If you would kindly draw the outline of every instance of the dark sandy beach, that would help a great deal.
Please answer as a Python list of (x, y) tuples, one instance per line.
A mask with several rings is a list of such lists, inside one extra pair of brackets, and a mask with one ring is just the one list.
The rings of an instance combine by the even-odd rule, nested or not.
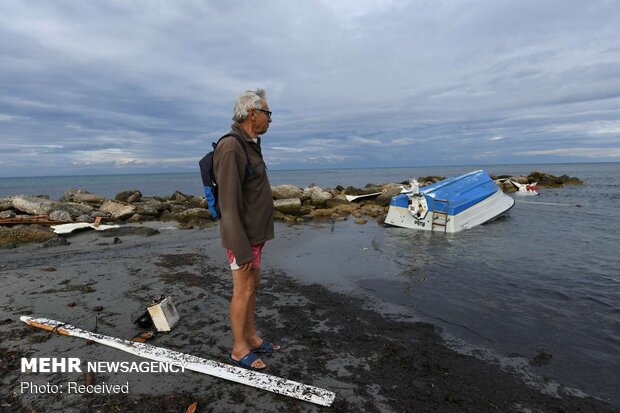
[[(527, 385), (522, 375), (493, 363), (454, 350), (446, 345), (437, 326), (382, 312), (379, 304), (359, 294), (349, 294), (327, 283), (309, 283), (291, 270), (294, 256), (282, 266), (266, 257), (258, 305), (259, 330), (268, 338), (283, 345), (282, 352), (264, 357), (269, 373), (336, 392), (333, 407), (322, 407), (192, 372), (160, 373), (95, 374), (95, 383), (130, 384), (128, 395), (20, 394), (20, 382), (47, 383), (84, 382), (86, 378), (78, 373), (20, 374), (20, 357), (78, 357), (85, 361), (132, 361), (140, 359), (111, 348), (34, 329), (18, 321), (21, 315), (48, 317), (108, 335), (129, 339), (141, 330), (132, 322), (152, 299), (162, 294), (173, 296), (182, 320), (172, 332), (159, 334), (148, 343), (223, 362), (227, 359), (231, 342), (227, 316), (231, 282), (216, 228), (180, 230), (166, 224), (152, 223), (135, 234), (125, 228), (108, 233), (85, 232), (68, 237), (70, 245), (46, 248), (33, 245), (0, 251), (0, 306), (1, 386), (3, 390), (0, 411), (47, 412), (183, 412), (191, 402), (197, 401), (199, 412), (255, 411), (260, 412), (331, 411), (340, 412), (469, 411), (473, 412), (494, 411), (612, 412), (619, 409), (599, 400), (579, 396), (562, 385), (542, 379)], [(275, 231), (282, 241), (294, 245), (297, 235), (307, 229), (278, 224)], [(303, 255), (312, 257), (312, 251), (303, 251)], [(317, 262), (317, 270), (327, 267)]]

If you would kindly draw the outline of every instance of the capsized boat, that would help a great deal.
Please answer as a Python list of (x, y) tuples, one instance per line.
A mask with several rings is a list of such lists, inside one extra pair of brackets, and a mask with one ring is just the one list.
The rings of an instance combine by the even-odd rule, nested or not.
[(479, 225), (492, 220), (509, 210), (515, 203), (514, 199), (504, 193), (495, 183), (486, 171), (480, 170), (462, 175), (448, 178), (431, 185), (420, 188), (416, 180), (410, 180), (410, 187), (403, 187), (402, 193), (392, 198), (385, 221), (386, 224), (407, 228), (454, 233)]

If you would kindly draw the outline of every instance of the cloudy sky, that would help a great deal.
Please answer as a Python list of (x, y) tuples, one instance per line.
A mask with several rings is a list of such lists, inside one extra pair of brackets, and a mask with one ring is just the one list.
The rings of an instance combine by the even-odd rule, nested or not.
[(264, 154), (272, 169), (613, 161), (620, 161), (620, 2), (614, 0), (496, 1), (391, 0), (207, 1), (0, 1), (0, 176), (22, 176), (173, 171), (196, 171), (197, 161), (229, 126), (234, 98), (245, 89), (264, 87), (273, 116), (272, 127), (263, 140)]

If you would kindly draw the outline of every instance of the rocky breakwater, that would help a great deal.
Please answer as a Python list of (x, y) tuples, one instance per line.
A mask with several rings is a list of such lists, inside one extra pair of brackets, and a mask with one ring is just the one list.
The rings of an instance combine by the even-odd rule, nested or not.
[[(352, 216), (357, 224), (365, 224), (368, 218), (373, 219), (382, 224), (386, 216), (391, 198), (401, 193), (402, 185), (409, 182), (400, 183), (368, 184), (362, 188), (338, 186), (334, 188), (323, 188), (313, 185), (303, 188), (299, 188), (292, 185), (280, 185), (272, 187), (272, 191), (274, 199), (275, 219), (287, 222), (304, 222), (323, 219), (345, 220)], [(428, 185), (443, 179), (442, 177), (431, 176), (418, 178), (421, 185)], [(356, 197), (350, 201), (347, 197)]]
[[(0, 198), (0, 246), (13, 247), (19, 244), (37, 242), (45, 246), (66, 245), (66, 239), (55, 234), (48, 226), (54, 224), (83, 222), (94, 223), (97, 218), (106, 223), (139, 223), (147, 221), (176, 221), (181, 229), (214, 226), (215, 222), (208, 210), (204, 198), (185, 194), (177, 191), (166, 197), (144, 197), (138, 189), (120, 192), (112, 199), (80, 189), (68, 189), (58, 201), (52, 200), (46, 195), (18, 195), (7, 198)], [(280, 185), (272, 187), (274, 201), (275, 217), (279, 221), (301, 223), (316, 220), (345, 220), (353, 216), (357, 224), (365, 224), (369, 218), (383, 224), (391, 198), (400, 193), (405, 182), (400, 183), (368, 184), (364, 188), (347, 187), (323, 188), (313, 185), (303, 188), (292, 185)], [(558, 177), (535, 171), (527, 176), (501, 176), (493, 177), (505, 191), (513, 191), (515, 187), (506, 182), (504, 177), (523, 184), (538, 182), (538, 187), (557, 187), (569, 184), (582, 184), (581, 180), (566, 175)], [(418, 178), (421, 187), (440, 181), (445, 177), (430, 176)], [(149, 235), (154, 232), (145, 232), (144, 228), (127, 227), (117, 233), (126, 235), (133, 232)]]
[[(57, 236), (49, 226), (54, 224), (86, 222), (93, 224), (98, 217), (103, 223), (136, 223), (148, 221), (177, 221), (182, 228), (214, 225), (214, 221), (206, 208), (206, 203), (203, 198), (186, 195), (178, 191), (168, 197), (144, 197), (139, 190), (125, 191), (117, 194), (114, 199), (91, 193), (83, 189), (68, 189), (58, 201), (52, 200), (46, 195), (18, 195), (0, 200), (0, 246), (11, 247), (26, 243), (42, 243), (42, 246), (52, 246), (66, 243), (65, 238)], [(132, 231), (122, 231), (125, 235)], [(144, 234), (141, 228), (138, 232)]]
[[(354, 217), (357, 223), (364, 224), (367, 218), (376, 219), (378, 223), (382, 224), (386, 216), (391, 198), (401, 192), (403, 185), (409, 185), (408, 180), (400, 183), (368, 184), (363, 188), (347, 187), (338, 186), (334, 189), (328, 188), (323, 189), (312, 185), (303, 189), (290, 185), (280, 185), (272, 188), (274, 198), (275, 218), (287, 222), (303, 222), (318, 219), (324, 219), (345, 220), (350, 216)], [(538, 171), (534, 171), (526, 176), (517, 176), (505, 175), (492, 177), (504, 192), (513, 192), (517, 190), (507, 179), (524, 184), (530, 184), (537, 183), (538, 188), (557, 188), (566, 185), (584, 184), (580, 179), (566, 175), (556, 176)], [(440, 176), (427, 176), (417, 178), (421, 188), (446, 179)], [(350, 202), (346, 196), (358, 196), (367, 194), (379, 194), (371, 197), (360, 197)]]
[(567, 176), (569, 175), (556, 176), (539, 171), (533, 171), (528, 175), (519, 175), (515, 176), (507, 175), (491, 176), (504, 192), (514, 192), (518, 189), (508, 180), (522, 184), (535, 184), (539, 188), (558, 188), (567, 185), (582, 185), (583, 181), (578, 178)]

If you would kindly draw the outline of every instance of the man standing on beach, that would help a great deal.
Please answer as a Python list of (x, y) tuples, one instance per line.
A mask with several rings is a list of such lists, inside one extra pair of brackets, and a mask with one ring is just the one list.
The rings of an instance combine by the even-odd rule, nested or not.
[(220, 225), (222, 244), (227, 250), (233, 281), (233, 293), (230, 306), (230, 316), (233, 339), (233, 347), (230, 359), (232, 364), (259, 371), (267, 367), (255, 353), (269, 353), (279, 350), (279, 346), (273, 344), (257, 335), (255, 324), (256, 291), (260, 281), (260, 266), (262, 250), (266, 241), (274, 238), (273, 207), (272, 193), (260, 147), (260, 135), (267, 132), (271, 119), (271, 113), (265, 98), (265, 91), (260, 89), (243, 93), (236, 98), (233, 116), (233, 124), (229, 134), (236, 135), (223, 138), (217, 145), (214, 156), (214, 171), (218, 187), (218, 194), (221, 217)]

